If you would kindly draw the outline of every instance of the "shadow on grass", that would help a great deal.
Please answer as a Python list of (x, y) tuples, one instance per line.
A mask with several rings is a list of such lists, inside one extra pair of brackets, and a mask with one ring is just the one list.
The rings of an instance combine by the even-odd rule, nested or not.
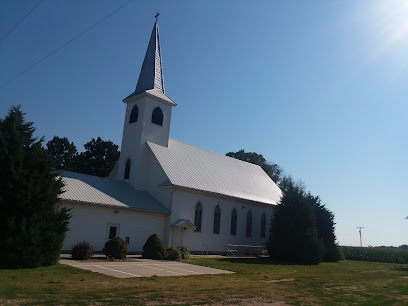
[(391, 267), (391, 269), (397, 271), (402, 272), (406, 272), (408, 275), (408, 266), (395, 266)]
[(223, 258), (219, 260), (222, 261), (233, 263), (254, 264), (259, 264), (263, 265), (267, 264), (274, 265), (307, 265), (309, 264), (296, 263), (288, 261), (280, 260), (267, 257), (259, 257), (255, 258), (251, 257), (243, 257), (233, 258), (229, 257), (231, 258)]

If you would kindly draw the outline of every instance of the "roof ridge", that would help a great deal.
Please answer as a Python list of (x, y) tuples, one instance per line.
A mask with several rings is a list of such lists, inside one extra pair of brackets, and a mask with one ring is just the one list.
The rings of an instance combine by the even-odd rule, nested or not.
[(235, 158), (228, 156), (227, 155), (216, 152), (193, 145), (182, 141), (171, 138), (168, 139), (174, 141), (175, 141), (192, 147), (209, 152), (213, 154), (215, 154), (223, 157), (227, 159), (231, 159), (248, 164), (252, 166), (255, 166), (261, 168), (263, 171), (262, 167), (256, 164), (245, 161)]

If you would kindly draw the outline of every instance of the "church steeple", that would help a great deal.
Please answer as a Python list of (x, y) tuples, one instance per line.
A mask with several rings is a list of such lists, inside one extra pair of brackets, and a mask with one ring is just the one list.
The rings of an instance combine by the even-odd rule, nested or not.
[(156, 18), (150, 38), (137, 84), (135, 91), (130, 95), (124, 99), (124, 101), (130, 98), (142, 93), (146, 93), (157, 97), (165, 100), (171, 104), (176, 105), (173, 101), (165, 95), (165, 91), (163, 75), (162, 61), (160, 45), (159, 30), (157, 19), (158, 15), (157, 13)]
[(148, 170), (146, 167), (146, 162), (149, 157), (149, 150), (147, 142), (151, 142), (163, 146), (167, 147), (169, 142), (169, 137), (172, 108), (177, 105), (169, 98), (165, 94), (163, 78), (162, 64), (159, 35), (157, 20), (157, 14), (156, 19), (142, 66), (136, 88), (133, 93), (123, 100), (126, 105), (126, 110), (124, 124), (121, 150), (119, 159), (109, 177), (113, 179), (127, 182), (137, 189), (142, 189), (146, 188), (147, 181), (146, 179)]

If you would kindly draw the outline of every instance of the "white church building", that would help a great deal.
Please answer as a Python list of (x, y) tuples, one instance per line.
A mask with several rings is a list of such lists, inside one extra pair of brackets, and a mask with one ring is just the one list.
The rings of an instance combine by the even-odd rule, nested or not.
[(61, 199), (62, 206), (71, 208), (71, 219), (62, 250), (69, 251), (76, 242), (85, 241), (91, 243), (96, 251), (101, 251), (106, 241), (116, 236), (126, 241), (132, 253), (141, 252), (147, 238), (155, 232), (167, 246), (185, 245), (192, 252), (200, 252), (225, 253), (227, 244), (242, 245), (261, 245), (267, 242), (271, 218), (281, 197), (281, 191), (271, 178), (259, 166), (209, 151), (169, 138), (172, 108), (177, 104), (165, 94), (163, 77), (158, 25), (156, 19), (147, 49), (135, 91), (123, 100), (126, 106), (120, 157), (108, 178), (104, 178), (64, 171), (61, 174), (65, 187)]

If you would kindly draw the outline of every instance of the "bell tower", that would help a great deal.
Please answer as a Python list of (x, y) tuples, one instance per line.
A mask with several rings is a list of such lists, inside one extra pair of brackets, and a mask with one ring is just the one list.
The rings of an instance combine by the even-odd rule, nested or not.
[(157, 14), (144, 59), (135, 91), (122, 100), (126, 105), (126, 109), (123, 132), (121, 151), (119, 159), (117, 163), (108, 178), (127, 182), (137, 189), (145, 189), (146, 167), (148, 155), (148, 149), (146, 141), (152, 142), (164, 146), (168, 147), (169, 134), (172, 108), (177, 105), (165, 93), (159, 35), (159, 29), (157, 20), (158, 14)]

